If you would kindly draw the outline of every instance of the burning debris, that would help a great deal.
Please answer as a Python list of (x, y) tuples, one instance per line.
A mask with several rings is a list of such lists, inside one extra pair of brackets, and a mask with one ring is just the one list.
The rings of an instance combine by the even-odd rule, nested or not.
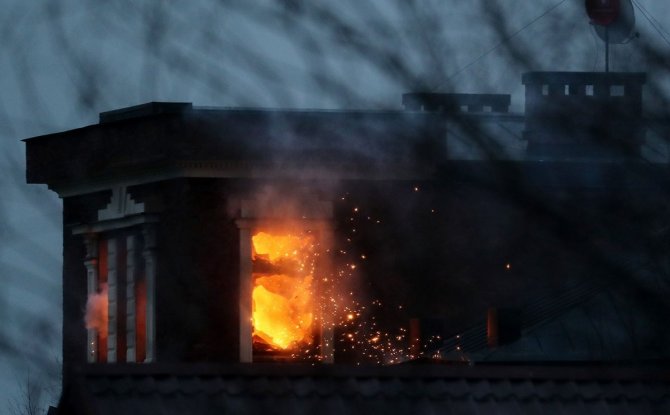
[(314, 237), (308, 234), (301, 235), (291, 234), (276, 234), (264, 232), (258, 232), (252, 237), (254, 270), (253, 274), (254, 286), (252, 295), (253, 305), (253, 335), (255, 339), (273, 348), (284, 350), (296, 350), (303, 346), (311, 344), (313, 339), (313, 327), (314, 313), (312, 297), (312, 284), (314, 277), (316, 252)]
[[(284, 353), (292, 359), (320, 360), (329, 356), (323, 356), (317, 340), (320, 326), (329, 327), (338, 333), (334, 341), (335, 353), (350, 354), (356, 363), (394, 364), (410, 359), (406, 327), (400, 327), (395, 331), (381, 328), (376, 314), (387, 312), (381, 301), (375, 299), (369, 303), (361, 298), (365, 295), (357, 288), (347, 289), (360, 278), (359, 260), (367, 260), (369, 255), (320, 245), (318, 233), (292, 228), (291, 231), (262, 229), (252, 235), (252, 267), (253, 271), (252, 308), (254, 350), (275, 353)], [(317, 264), (320, 255), (329, 256), (333, 252), (339, 257), (334, 269), (325, 269)], [(364, 215), (361, 220), (377, 225), (380, 221)], [(340, 241), (343, 246), (351, 246), (352, 238)], [(354, 207), (352, 211), (353, 216), (358, 217), (360, 208)], [(351, 224), (353, 229), (358, 219), (353, 219)], [(402, 306), (395, 305), (396, 309), (402, 310)]]

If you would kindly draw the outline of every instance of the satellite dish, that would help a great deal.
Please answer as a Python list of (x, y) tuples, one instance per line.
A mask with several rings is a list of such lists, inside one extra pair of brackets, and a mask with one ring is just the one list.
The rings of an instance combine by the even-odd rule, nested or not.
[(592, 23), (596, 25), (607, 26), (613, 23), (618, 17), (620, 9), (620, 0), (585, 0), (585, 5), (587, 13), (590, 18)]
[(626, 43), (633, 35), (635, 26), (635, 20), (634, 9), (631, 0), (619, 0), (620, 3), (618, 17), (607, 26), (597, 25), (593, 25), (598, 36), (604, 41), (616, 44)]

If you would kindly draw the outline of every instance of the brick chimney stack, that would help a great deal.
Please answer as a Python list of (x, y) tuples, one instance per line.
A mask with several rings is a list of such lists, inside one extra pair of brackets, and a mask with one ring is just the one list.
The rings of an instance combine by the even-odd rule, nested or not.
[(527, 157), (531, 159), (629, 159), (638, 157), (644, 137), (644, 128), (642, 122), (642, 87), (646, 80), (645, 73), (546, 72), (528, 72), (523, 75), (522, 81), (526, 88), (525, 103), (526, 124), (523, 138), (528, 141)]

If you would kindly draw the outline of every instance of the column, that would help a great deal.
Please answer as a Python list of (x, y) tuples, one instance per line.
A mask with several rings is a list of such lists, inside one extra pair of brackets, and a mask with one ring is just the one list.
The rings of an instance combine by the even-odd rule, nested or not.
[(154, 225), (148, 224), (143, 227), (144, 247), (143, 254), (145, 269), (146, 297), (146, 355), (145, 362), (153, 362), (156, 360), (155, 339), (155, 316), (156, 264), (156, 231)]
[[(84, 263), (87, 274), (87, 294), (90, 296), (97, 293), (98, 289), (98, 239), (97, 234), (91, 233), (84, 236), (84, 241), (86, 249), (86, 255)], [(98, 359), (98, 334), (96, 329), (87, 329), (87, 361), (90, 363), (95, 363)]]
[(253, 361), (252, 328), (252, 291), (253, 287), (252, 272), (251, 231), (248, 226), (239, 228), (240, 240), (240, 269), (239, 304), (240, 325), (239, 332), (240, 362), (249, 363)]
[[(321, 361), (324, 363), (334, 363), (334, 324), (329, 301), (324, 301), (323, 307), (320, 311), (320, 339)], [(319, 286), (323, 275), (327, 275), (332, 279), (333, 268), (332, 261), (334, 241), (332, 227), (328, 224), (322, 224), (319, 230), (320, 242), (320, 246), (328, 248), (328, 252), (323, 252), (317, 276), (316, 280), (319, 291), (323, 289)], [(316, 297), (321, 298), (321, 293), (319, 292)]]
[(108, 295), (108, 343), (107, 362), (112, 363), (117, 362), (117, 330), (118, 324), (117, 320), (118, 316), (118, 287), (117, 252), (117, 241), (114, 237), (107, 240), (108, 247), (107, 250), (107, 273)]
[(137, 249), (137, 239), (135, 235), (131, 235), (126, 237), (126, 329), (126, 362), (136, 362), (136, 307), (135, 282), (138, 277), (138, 264), (136, 259)]

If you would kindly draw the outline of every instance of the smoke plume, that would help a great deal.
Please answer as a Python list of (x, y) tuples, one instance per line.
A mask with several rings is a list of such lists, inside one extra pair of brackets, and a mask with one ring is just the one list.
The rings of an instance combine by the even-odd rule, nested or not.
[(102, 284), (101, 287), (100, 292), (89, 295), (86, 306), (85, 323), (85, 327), (88, 329), (96, 329), (100, 337), (105, 338), (107, 337), (108, 316), (108, 289), (106, 284)]

